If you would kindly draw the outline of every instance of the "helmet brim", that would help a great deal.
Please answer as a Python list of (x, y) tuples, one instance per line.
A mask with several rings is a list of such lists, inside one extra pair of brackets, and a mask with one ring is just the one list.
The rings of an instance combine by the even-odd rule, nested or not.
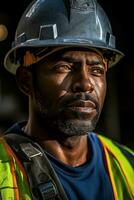
[(20, 57), (21, 56), (20, 54), (21, 50), (31, 49), (35, 48), (57, 47), (65, 48), (76, 47), (91, 49), (96, 48), (100, 50), (101, 51), (108, 52), (110, 55), (110, 53), (114, 55), (111, 59), (109, 57), (109, 67), (111, 67), (117, 64), (124, 56), (124, 54), (120, 51), (116, 49), (109, 47), (108, 47), (104, 44), (96, 41), (91, 43), (88, 41), (80, 39), (81, 40), (74, 40), (64, 39), (64, 41), (58, 41), (58, 43), (55, 39), (55, 42), (50, 40), (44, 42), (36, 39), (34, 40), (30, 40), (15, 46), (6, 54), (4, 61), (4, 65), (5, 67), (10, 73), (15, 74), (17, 69), (20, 65), (20, 64), (16, 58), (18, 53)]

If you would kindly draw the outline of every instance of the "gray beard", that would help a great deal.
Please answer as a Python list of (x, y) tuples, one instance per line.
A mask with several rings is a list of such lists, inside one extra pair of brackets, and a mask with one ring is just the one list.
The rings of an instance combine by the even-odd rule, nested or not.
[(50, 116), (48, 109), (47, 109), (38, 102), (38, 120), (40, 121), (40, 125), (45, 127), (44, 128), (45, 130), (46, 128), (48, 132), (51, 136), (51, 133), (54, 133), (59, 136), (57, 137), (63, 136), (67, 137), (76, 136), (87, 135), (88, 133), (89, 132), (94, 130), (98, 121), (99, 117), (99, 111), (98, 114), (93, 119), (89, 120), (90, 119), (86, 120), (81, 118), (77, 119), (64, 119), (64, 114), (62, 113), (57, 113), (56, 115)]
[(63, 136), (63, 133), (65, 137), (77, 136), (86, 135), (87, 135), (89, 131), (90, 132), (94, 130), (98, 121), (98, 117), (94, 118), (96, 119), (90, 120), (86, 120), (88, 121), (82, 120), (76, 120), (68, 119), (64, 120), (60, 119), (51, 121), (51, 127), (55, 130), (57, 131), (55, 132), (60, 132)]
[[(64, 117), (64, 113), (60, 113), (60, 112), (54, 115), (50, 115), (49, 109), (46, 108), (49, 106), (43, 104), (45, 103), (42, 100), (41, 96), (37, 91), (36, 94), (36, 101), (38, 116), (38, 121), (43, 128), (47, 130), (49, 134), (50, 135), (53, 137), (67, 137), (78, 136), (87, 135), (88, 133), (89, 132), (94, 130), (98, 121), (100, 114), (99, 110), (98, 110), (96, 115), (93, 119), (89, 120), (81, 119), (83, 118), (75, 119), (65, 119)], [(52, 135), (53, 133), (56, 135)]]

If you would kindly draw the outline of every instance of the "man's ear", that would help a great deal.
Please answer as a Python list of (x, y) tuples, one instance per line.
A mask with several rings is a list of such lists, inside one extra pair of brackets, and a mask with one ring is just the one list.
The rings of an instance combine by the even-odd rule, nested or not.
[(22, 66), (24, 67), (19, 67), (17, 70), (16, 76), (16, 80), (21, 91), (25, 94), (29, 96), (32, 96), (33, 92), (33, 83), (32, 78), (33, 80), (31, 67), (26, 67)]

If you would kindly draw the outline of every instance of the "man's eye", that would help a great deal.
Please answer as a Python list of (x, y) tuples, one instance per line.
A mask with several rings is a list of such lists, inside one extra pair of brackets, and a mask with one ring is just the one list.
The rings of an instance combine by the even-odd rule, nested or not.
[(98, 76), (99, 76), (103, 75), (105, 71), (104, 68), (100, 67), (92, 67), (91, 70), (92, 74)]
[(66, 64), (61, 64), (63, 65), (59, 64), (61, 65), (57, 65), (53, 67), (53, 71), (54, 70), (58, 73), (66, 73), (71, 71), (71, 69), (70, 65)]

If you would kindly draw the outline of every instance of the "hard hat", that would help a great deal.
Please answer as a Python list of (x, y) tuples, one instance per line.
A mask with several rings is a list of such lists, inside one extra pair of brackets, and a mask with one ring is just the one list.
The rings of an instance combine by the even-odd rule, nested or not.
[(5, 68), (10, 72), (14, 74), (16, 73), (16, 69), (20, 66), (23, 54), (27, 49), (33, 49), (51, 47), (73, 47), (96, 48), (102, 50), (104, 53), (109, 55), (109, 60), (110, 66), (114, 65), (123, 57), (123, 53), (116, 49), (115, 38), (112, 32), (112, 29), (108, 17), (103, 9), (96, 0), (34, 0), (27, 8), (24, 12), (20, 20), (16, 31), (15, 38), (11, 50), (6, 54), (4, 62)]

